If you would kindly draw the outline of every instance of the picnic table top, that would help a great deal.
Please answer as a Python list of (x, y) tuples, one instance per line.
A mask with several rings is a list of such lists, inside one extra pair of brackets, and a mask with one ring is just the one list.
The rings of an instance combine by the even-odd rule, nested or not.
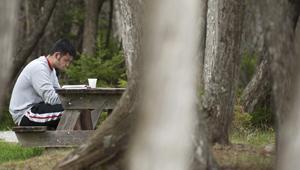
[(61, 89), (56, 89), (56, 92), (59, 94), (74, 94), (79, 93), (79, 94), (83, 93), (88, 94), (122, 94), (125, 90), (125, 88), (89, 88), (75, 89), (59, 88)]

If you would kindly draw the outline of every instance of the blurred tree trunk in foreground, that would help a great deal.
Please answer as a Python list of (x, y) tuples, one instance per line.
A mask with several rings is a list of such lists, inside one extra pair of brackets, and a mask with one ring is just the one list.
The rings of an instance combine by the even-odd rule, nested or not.
[(299, 148), (300, 142), (299, 138), (300, 136), (299, 130), (300, 112), (299, 104), (300, 100), (299, 86), (300, 86), (299, 72), (300, 50), (299, 52), (300, 38), (296, 31), (298, 20), (299, 22), (300, 6), (300, 0), (292, 1), (279, 0), (278, 2), (262, 1), (261, 10), (264, 11), (265, 23), (266, 30), (268, 30), (267, 35), (268, 48), (272, 61), (271, 67), (273, 82), (274, 108), (277, 120), (276, 138), (277, 152), (277, 169), (299, 169), (299, 161), (298, 156), (300, 152)]
[(10, 72), (13, 62), (13, 55), (14, 45), (16, 26), (18, 7), (18, 1), (3, 0), (5, 1), (1, 1), (0, 10), (0, 43), (0, 55), (1, 53), (0, 62), (0, 120), (1, 120), (3, 108), (4, 98), (5, 100), (5, 94), (9, 89), (9, 82)]
[[(207, 9), (207, 0), (198, 1), (196, 0), (178, 1), (175, 5), (172, 0), (167, 0), (163, 2), (157, 0), (145, 3), (145, 23), (143, 33), (143, 43), (141, 63), (142, 71), (141, 94), (143, 95), (142, 100), (137, 113), (138, 117), (137, 133), (133, 138), (130, 163), (130, 169), (134, 170), (145, 169), (169, 170), (178, 169), (213, 169), (212, 155), (209, 148), (206, 119), (202, 112), (197, 109), (198, 100), (196, 94), (199, 81), (199, 65), (202, 59), (199, 55), (203, 57), (204, 46)], [(198, 42), (202, 42), (201, 46)], [(170, 6), (174, 8), (167, 8)]]
[[(140, 17), (144, 16), (142, 9), (143, 5), (141, 1), (134, 1), (122, 0), (118, 2), (119, 12), (121, 17), (122, 39), (124, 51), (128, 63), (133, 64), (127, 69), (132, 69), (129, 73), (129, 80), (127, 89), (114, 110), (111, 116), (109, 116), (97, 130), (95, 135), (84, 144), (75, 150), (57, 165), (54, 169), (95, 169), (100, 167), (110, 169), (125, 169), (127, 160), (123, 154), (128, 150), (129, 140), (133, 132), (133, 126), (136, 122), (137, 108), (146, 98), (140, 95), (142, 90), (140, 82), (142, 73), (147, 73), (144, 66), (155, 72), (157, 70), (148, 65), (143, 58), (137, 58), (141, 53), (140, 43), (141, 37), (141, 23)], [(149, 51), (152, 57), (160, 57), (155, 55), (160, 53), (167, 57), (174, 57), (173, 54), (180, 58), (182, 55), (197, 56), (188, 48), (197, 47), (198, 30), (193, 27), (189, 28), (189, 24), (198, 24), (193, 22), (198, 18), (194, 15), (190, 17), (189, 13), (180, 19), (172, 16), (172, 14), (177, 13), (186, 1), (182, 4), (178, 4), (179, 8), (165, 10), (164, 6), (160, 6), (156, 15), (162, 15), (161, 20), (155, 20), (151, 22), (161, 22), (164, 27), (154, 27), (158, 24), (151, 24), (153, 28), (146, 28), (153, 30), (147, 32), (148, 38), (157, 37), (164, 41), (157, 42), (153, 40), (146, 41), (149, 46), (144, 44), (143, 52), (142, 56)], [(212, 163), (212, 157), (208, 144), (205, 118), (200, 112), (200, 119), (193, 119), (190, 129), (196, 128), (198, 131), (193, 134), (187, 132), (184, 136), (187, 135), (186, 140), (192, 140), (192, 149), (193, 157), (185, 157), (189, 163), (184, 165), (194, 169), (209, 169)], [(176, 63), (182, 63), (191, 62), (195, 64), (199, 63), (196, 58), (191, 58), (184, 62), (177, 59), (164, 61), (169, 63), (172, 69), (178, 69)], [(159, 74), (163, 74), (157, 78), (163, 81), (154, 87), (159, 87), (166, 83), (164, 79), (165, 72), (162, 69)], [(196, 104), (196, 97), (187, 96), (190, 104), (194, 103), (192, 109), (197, 109)], [(162, 97), (167, 99), (170, 96), (160, 96), (162, 90), (168, 93), (167, 89), (160, 89), (161, 91), (156, 91), (156, 97)], [(186, 37), (186, 29), (190, 29), (188, 38), (179, 41), (177, 36)], [(194, 78), (194, 83), (198, 80), (196, 71), (189, 75)], [(190, 1), (186, 3), (191, 7), (195, 7), (196, 1)], [(205, 11), (201, 14), (202, 20), (205, 20), (206, 15)], [(193, 88), (186, 88), (183, 90), (196, 90), (195, 83)], [(163, 2), (167, 7), (173, 1)], [(164, 108), (158, 114), (163, 117)], [(186, 77), (184, 69), (180, 76)], [(196, 40), (188, 43), (183, 43), (192, 39)], [(202, 5), (206, 5), (206, 1), (201, 1)], [(171, 10), (167, 15), (163, 12)], [(174, 120), (170, 117), (166, 117), (170, 121)], [(177, 23), (176, 27), (169, 24)], [(152, 61), (157, 63), (160, 59)], [(177, 83), (171, 83), (176, 87)], [(161, 108), (158, 104), (156, 109)], [(155, 11), (150, 11), (151, 15)], [(190, 43), (189, 47), (184, 47)], [(162, 64), (160, 68), (165, 68)], [(168, 53), (163, 52), (167, 49)], [(175, 44), (179, 45), (177, 49)], [(162, 49), (161, 46), (167, 46)], [(173, 100), (178, 101), (175, 97)], [(181, 83), (185, 84), (185, 80)], [(185, 161), (181, 159), (177, 161)], [(176, 19), (179, 19), (179, 24)], [(170, 48), (174, 49), (169, 51)]]
[(217, 1), (209, 0), (208, 10), (207, 33), (204, 72), (204, 86), (203, 109), (209, 119), (209, 127), (212, 143), (228, 144), (229, 140), (228, 135), (233, 115), (233, 111), (235, 99), (235, 94), (237, 85), (240, 62), (240, 48), (242, 28), (243, 5), (243, 1), (237, 0), (223, 0)]

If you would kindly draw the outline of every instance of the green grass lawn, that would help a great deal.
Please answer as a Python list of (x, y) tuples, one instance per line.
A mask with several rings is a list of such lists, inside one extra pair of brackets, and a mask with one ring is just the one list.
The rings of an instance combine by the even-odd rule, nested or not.
[(231, 132), (230, 139), (231, 143), (238, 144), (247, 144), (257, 146), (263, 146), (269, 144), (274, 144), (275, 142), (275, 133), (273, 129), (271, 128), (270, 128), (266, 130), (254, 129), (246, 129), (238, 131), (234, 130)]
[(0, 163), (11, 161), (22, 160), (24, 160), (34, 156), (38, 156), (41, 155), (44, 149), (40, 148), (25, 148), (19, 145), (20, 144), (8, 143), (0, 140)]

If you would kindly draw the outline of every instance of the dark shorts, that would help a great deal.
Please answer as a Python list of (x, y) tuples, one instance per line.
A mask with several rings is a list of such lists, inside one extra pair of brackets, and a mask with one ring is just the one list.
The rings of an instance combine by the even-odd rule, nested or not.
[(52, 105), (44, 103), (38, 103), (40, 104), (35, 104), (30, 110), (26, 112), (22, 119), (20, 123), (20, 126), (45, 126), (56, 129), (57, 126), (64, 110), (61, 104)]

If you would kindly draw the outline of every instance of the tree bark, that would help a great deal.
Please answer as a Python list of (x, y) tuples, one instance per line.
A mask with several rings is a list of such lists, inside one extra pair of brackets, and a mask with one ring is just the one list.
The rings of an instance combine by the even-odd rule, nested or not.
[[(211, 142), (209, 139), (209, 134), (207, 118), (207, 112), (204, 111), (202, 105), (201, 97), (198, 96), (199, 100), (198, 105), (197, 118), (199, 119), (195, 122), (196, 129), (195, 127), (195, 132), (193, 136), (193, 144), (194, 148), (193, 161), (190, 169), (194, 170), (203, 169), (208, 169), (213, 170), (218, 169), (218, 165), (212, 153)], [(205, 61), (207, 36), (208, 4), (208, 0), (199, 0), (200, 14), (199, 18), (200, 22), (199, 25), (200, 31), (199, 29), (200, 34), (199, 41), (199, 72), (200, 70), (198, 84), (199, 82), (198, 93), (200, 95), (203, 91), (204, 85)], [(203, 152), (198, 152), (200, 150)]]
[(10, 72), (13, 62), (12, 63), (13, 56), (14, 42), (15, 38), (14, 36), (16, 29), (17, 14), (18, 10), (18, 4), (20, 4), (16, 1), (5, 0), (1, 2), (0, 11), (1, 18), (0, 21), (0, 53), (1, 55), (0, 60), (1, 58), (0, 67), (0, 119), (1, 121), (3, 110), (3, 105), (5, 97), (4, 95), (8, 91), (9, 83), (8, 85)]
[[(133, 64), (140, 54), (141, 53), (137, 50), (140, 49), (140, 38), (137, 36), (140, 36), (141, 29), (141, 25), (137, 24), (141, 21), (139, 21), (139, 17), (141, 17), (142, 13), (140, 6), (132, 4), (136, 0), (120, 0), (115, 2), (115, 7), (117, 24), (123, 47), (126, 66), (127, 70), (126, 69), (127, 78), (130, 79), (133, 69)], [(140, 12), (140, 16), (135, 14)]]
[[(198, 73), (200, 60), (201, 62), (205, 48), (204, 42), (205, 38), (205, 33), (207, 6), (207, 0), (197, 1), (184, 1), (173, 4), (172, 0), (162, 2), (152, 1), (145, 6), (149, 10), (144, 14), (149, 18), (145, 20), (146, 25), (143, 31), (146, 41), (143, 45), (143, 70), (142, 69), (143, 77), (142, 87), (143, 93), (142, 101), (140, 106), (137, 133), (132, 144), (132, 152), (131, 169), (213, 169), (211, 160), (212, 156), (209, 147), (206, 120), (202, 112), (198, 109), (198, 118), (193, 118), (196, 111), (196, 82), (200, 82)], [(181, 141), (179, 145), (177, 140), (179, 137)], [(177, 101), (180, 97), (180, 104), (178, 105)], [(179, 12), (186, 9), (187, 12)], [(181, 58), (184, 53), (185, 59)], [(166, 8), (172, 5), (173, 8)], [(200, 46), (198, 36), (200, 39), (201, 44)], [(198, 50), (196, 60), (196, 50)], [(185, 146), (194, 148), (184, 148)], [(180, 13), (177, 17), (173, 16)], [(184, 109), (188, 109), (191, 107), (189, 111)], [(188, 159), (193, 158), (193, 161)], [(181, 127), (176, 126), (180, 124)]]
[(97, 38), (98, 19), (98, 15), (100, 10), (100, 5), (101, 7), (104, 1), (105, 0), (85, 0), (85, 14), (84, 29), (83, 48), (82, 46), (83, 54), (85, 54), (90, 56), (94, 56), (96, 52)]
[(20, 47), (17, 51), (13, 66), (9, 85), (10, 84), (12, 85), (22, 68), (26, 62), (26, 61), (35, 47), (38, 43), (44, 32), (48, 22), (55, 7), (57, 0), (53, 0), (49, 1), (45, 1), (44, 7), (45, 7), (43, 15), (41, 16), (39, 21), (36, 23), (36, 27), (30, 36), (21, 43)]
[(266, 1), (262, 1), (261, 9), (264, 13), (264, 20), (268, 45), (268, 50), (272, 59), (271, 68), (273, 83), (274, 109), (276, 116), (276, 122), (277, 126), (276, 133), (277, 159), (276, 163), (278, 169), (298, 169), (299, 165), (298, 159), (296, 158), (299, 154), (299, 150), (294, 148), (299, 147), (299, 119), (299, 100), (295, 100), (297, 96), (299, 97), (299, 69), (298, 64), (300, 60), (299, 45), (299, 35), (295, 34), (296, 27), (300, 11), (300, 1), (290, 1), (280, 0), (276, 2)]
[[(257, 58), (258, 63), (262, 63), (261, 62), (264, 58), (264, 54), (266, 50), (266, 49), (263, 24), (263, 17), (259, 5), (261, 0), (253, 0), (249, 1), (245, 1), (245, 8), (243, 20), (243, 30), (242, 37), (241, 52)], [(247, 83), (251, 80), (251, 76), (250, 78), (245, 80), (247, 85)]]
[(236, 86), (238, 78), (239, 65), (240, 61), (240, 45), (243, 9), (243, 1), (235, 0), (223, 0), (219, 1), (209, 1), (208, 10), (208, 31), (206, 47), (206, 51), (204, 71), (205, 72), (204, 83), (203, 110), (204, 110), (209, 119), (209, 128), (211, 136), (211, 141), (223, 144), (228, 144), (229, 140), (228, 137), (229, 129), (232, 119), (235, 96)]
[(109, 4), (110, 2), (109, 16), (108, 21), (109, 23), (107, 32), (106, 37), (105, 47), (107, 48), (109, 47), (111, 35), (113, 23), (114, 4), (114, 0), (110, 0)]
[(199, 82), (199, 93), (203, 92), (203, 91), (205, 80), (204, 81), (205, 75), (204, 77), (205, 69), (205, 64), (206, 46), (207, 31), (208, 9), (208, 1), (210, 0), (201, 0), (200, 3), (200, 12), (199, 21), (200, 19), (199, 28), (200, 35), (199, 42)]
[[(261, 61), (261, 62), (257, 68), (256, 67), (256, 72), (251, 80), (243, 91), (241, 96), (241, 100), (240, 102), (245, 112), (252, 113), (257, 105), (263, 98), (269, 94), (271, 87), (271, 83), (270, 66), (269, 68), (270, 62), (269, 60), (270, 59), (266, 58)], [(269, 56), (264, 56), (267, 57)]]

